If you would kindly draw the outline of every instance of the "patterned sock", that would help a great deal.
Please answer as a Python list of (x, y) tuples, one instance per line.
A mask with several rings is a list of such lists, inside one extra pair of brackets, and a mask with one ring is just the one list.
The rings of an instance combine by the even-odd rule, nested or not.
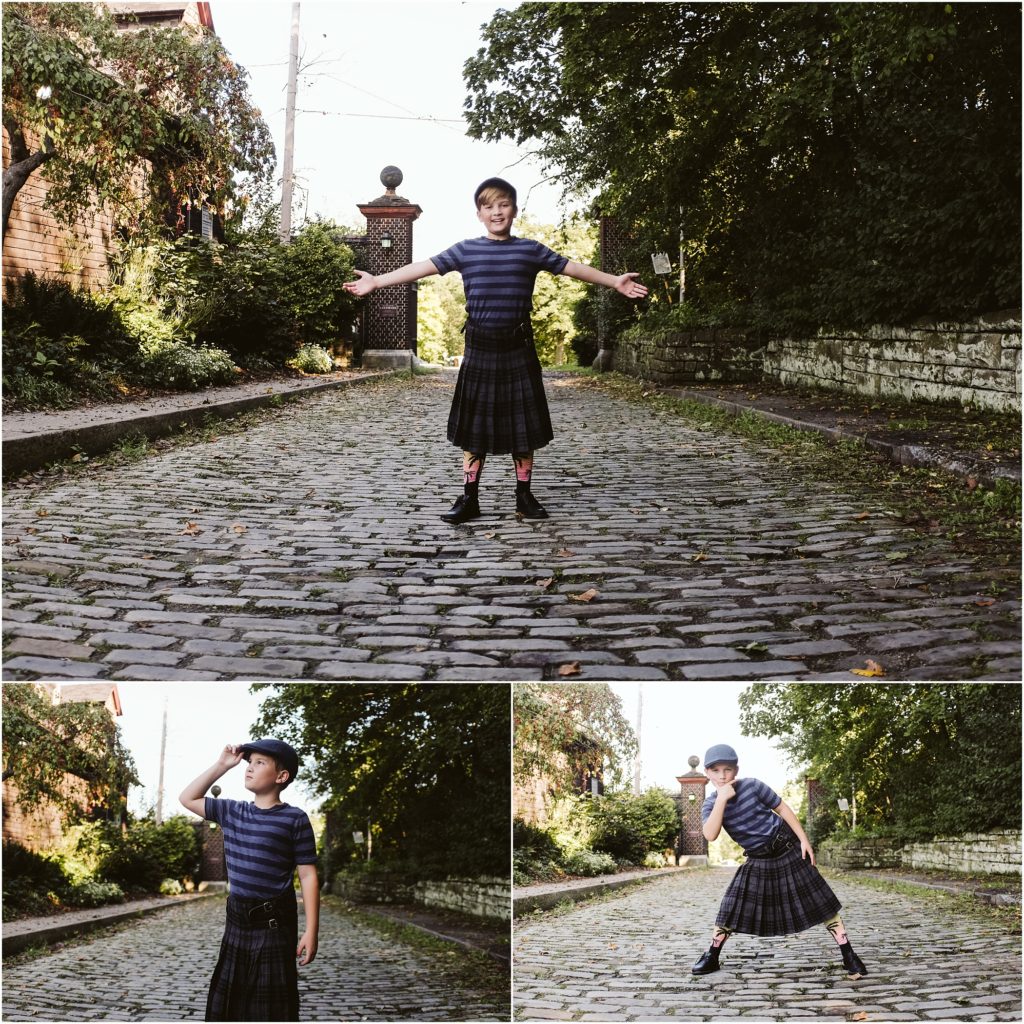
[(533, 463), (533, 452), (528, 452), (523, 454), (514, 454), (513, 456), (517, 480), (516, 489), (517, 494), (530, 493)]
[(478, 493), (479, 478), (483, 468), (485, 460), (485, 454), (464, 451), (464, 493), (468, 496), (477, 497)]
[(714, 950), (719, 950), (728, 938), (734, 932), (730, 929), (715, 925), (713, 933), (713, 937), (711, 947)]
[(824, 923), (826, 928), (832, 936), (836, 943), (840, 946), (846, 944), (849, 940), (843, 923), (840, 915), (837, 912), (833, 917)]

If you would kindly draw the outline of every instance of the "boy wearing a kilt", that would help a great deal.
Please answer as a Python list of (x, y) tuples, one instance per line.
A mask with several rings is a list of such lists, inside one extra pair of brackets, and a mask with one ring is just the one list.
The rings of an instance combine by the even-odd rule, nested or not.
[(841, 903), (816, 868), (813, 849), (793, 810), (768, 786), (755, 778), (738, 779), (738, 756), (732, 747), (720, 743), (707, 750), (704, 769), (717, 792), (706, 799), (702, 807), (703, 834), (709, 842), (717, 838), (723, 828), (743, 849), (747, 859), (734, 875), (720, 905), (709, 950), (702, 955), (692, 969), (692, 974), (703, 975), (718, 971), (720, 951), (727, 938), (735, 932), (765, 936), (795, 933), (823, 923), (839, 946), (847, 976), (854, 981), (868, 972), (851, 946), (839, 913)]
[[(224, 935), (208, 995), (206, 1021), (298, 1021), (299, 1004), (296, 957), (303, 966), (313, 961), (317, 950), (319, 898), (314, 835), (306, 812), (281, 801), (280, 792), (296, 777), (299, 756), (291, 746), (279, 740), (269, 739), (225, 747), (217, 761), (181, 792), (180, 803), (201, 817), (217, 823), (222, 830), (229, 887)], [(244, 758), (248, 762), (244, 785), (254, 796), (253, 803), (203, 796), (209, 787)], [(299, 937), (293, 875), (298, 869), (307, 927)]]
[(477, 216), (487, 232), (483, 237), (464, 240), (428, 260), (416, 262), (379, 276), (356, 270), (359, 280), (343, 285), (347, 291), (362, 297), (378, 288), (407, 283), (436, 274), (461, 272), (466, 298), (465, 351), (448, 420), (447, 439), (462, 449), (464, 492), (442, 519), (456, 525), (479, 517), (478, 482), (487, 454), (511, 454), (516, 468), (516, 512), (527, 518), (547, 518), (547, 513), (530, 490), (534, 451), (552, 441), (553, 433), (530, 321), (535, 278), (541, 270), (612, 288), (631, 299), (643, 298), (648, 290), (631, 272), (617, 277), (567, 259), (538, 242), (510, 235), (518, 210), (516, 189), (502, 178), (488, 178), (474, 191)]

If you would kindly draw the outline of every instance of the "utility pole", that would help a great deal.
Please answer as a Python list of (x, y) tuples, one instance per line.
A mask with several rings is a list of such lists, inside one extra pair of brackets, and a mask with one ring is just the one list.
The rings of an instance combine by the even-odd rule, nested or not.
[(162, 730), (160, 753), (158, 788), (155, 815), (155, 822), (159, 827), (163, 822), (163, 805), (165, 761), (167, 730), (167, 720), (168, 710), (167, 699), (165, 698), (163, 713)]
[(680, 215), (679, 244), (679, 265), (680, 269), (679, 288), (679, 300), (680, 304), (685, 303), (686, 293), (685, 260), (685, 227), (684, 223), (685, 207), (680, 205), (679, 209)]
[(282, 190), (279, 237), (282, 244), (289, 244), (291, 235), (291, 225), (294, 166), (294, 131), (296, 102), (299, 35), (299, 21), (300, 3), (292, 3), (292, 16), (286, 108), (286, 122), (283, 163)]
[(634, 781), (633, 790), (635, 795), (639, 795), (641, 791), (641, 757), (643, 694), (642, 683), (638, 683), (638, 700), (636, 730), (637, 746), (637, 751), (635, 759)]

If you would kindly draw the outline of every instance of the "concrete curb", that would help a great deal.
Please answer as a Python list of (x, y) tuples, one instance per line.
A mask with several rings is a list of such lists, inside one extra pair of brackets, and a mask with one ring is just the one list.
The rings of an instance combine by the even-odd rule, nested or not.
[(719, 398), (687, 389), (666, 389), (662, 393), (670, 397), (690, 400), (720, 409), (736, 417), (747, 412), (762, 419), (803, 431), (819, 433), (833, 442), (854, 441), (885, 454), (896, 464), (915, 467), (940, 469), (958, 477), (974, 476), (982, 485), (993, 487), (997, 479), (1004, 479), (1021, 484), (1021, 470), (1019, 466), (998, 467), (996, 472), (988, 472), (964, 461), (934, 452), (921, 445), (899, 445), (866, 433), (805, 421), (745, 404)]
[(457, 945), (469, 951), (483, 953), (503, 966), (509, 966), (511, 959), (511, 948), (502, 953), (460, 937), (451, 935), (396, 915), (392, 915), (379, 907), (363, 904), (357, 904), (359, 911), (384, 920), (406, 926), (437, 939)]
[(32, 946), (43, 944), (48, 945), (69, 937), (86, 933), (200, 899), (204, 899), (217, 894), (211, 893), (196, 893), (178, 897), (171, 897), (165, 902), (145, 901), (147, 905), (134, 907), (130, 904), (122, 906), (97, 908), (93, 917), (63, 922), (58, 918), (53, 919), (55, 923), (20, 931), (15, 930), (22, 922), (15, 921), (3, 926), (2, 957), (6, 958)]
[(252, 409), (265, 407), (325, 391), (339, 389), (394, 376), (397, 371), (382, 371), (355, 378), (298, 385), (253, 395), (206, 404), (199, 398), (195, 404), (175, 409), (55, 430), (44, 430), (13, 437), (4, 436), (2, 444), (3, 471), (5, 477), (37, 469), (52, 462), (69, 458), (78, 451), (91, 455), (98, 455), (110, 450), (118, 441), (127, 436), (140, 435), (150, 438), (173, 434), (184, 427), (200, 424), (209, 418), (224, 419)]
[(604, 893), (674, 875), (680, 872), (699, 870), (692, 867), (673, 867), (654, 870), (649, 874), (639, 874), (626, 878), (614, 878), (582, 886), (567, 886), (546, 892), (516, 896), (513, 892), (513, 918), (518, 917), (536, 910), (549, 910), (566, 901), (578, 902)]

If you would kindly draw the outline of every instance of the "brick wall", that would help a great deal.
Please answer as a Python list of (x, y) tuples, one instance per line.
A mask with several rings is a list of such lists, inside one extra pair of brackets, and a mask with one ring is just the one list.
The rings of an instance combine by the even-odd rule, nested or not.
[(937, 837), (931, 841), (902, 844), (892, 839), (826, 840), (816, 852), (820, 864), (843, 869), (884, 868), (931, 869), (957, 873), (1018, 874), (1021, 866), (1021, 831), (1001, 830), (989, 833), (975, 833), (952, 837)]
[(969, 323), (939, 323), (923, 320), (907, 327), (879, 326), (868, 331), (843, 333), (822, 331), (812, 338), (772, 339), (768, 344), (764, 360), (764, 374), (787, 384), (818, 386), (882, 397), (891, 396), (916, 400), (960, 402), (1012, 413), (1021, 410), (1021, 311), (1006, 311), (983, 317)]
[[(54, 804), (46, 803), (28, 808), (17, 802), (18, 790), (14, 781), (8, 779), (2, 783), (2, 837), (4, 841), (12, 840), (35, 852), (43, 852), (51, 848), (61, 839), (63, 832), (63, 816)], [(68, 780), (80, 784), (81, 792), (85, 793), (85, 784), (77, 780)]]
[[(42, 206), (49, 187), (43, 176), (45, 167), (34, 172), (19, 192), (13, 206), (7, 233), (3, 241), (3, 283), (28, 271), (63, 279), (73, 285), (92, 290), (105, 286), (109, 280), (107, 255), (113, 243), (113, 223), (110, 216), (102, 212), (84, 215), (70, 228), (62, 225)], [(5, 128), (2, 141), (3, 167), (5, 172), (10, 162), (10, 140)], [(30, 149), (35, 141), (28, 138)]]
[(664, 386), (681, 386), (694, 383), (743, 383), (759, 381), (762, 377), (762, 367), (765, 354), (765, 342), (758, 333), (732, 329), (695, 329), (675, 332), (655, 338), (645, 337), (628, 339), (620, 337), (616, 343), (614, 365), (617, 371)]

